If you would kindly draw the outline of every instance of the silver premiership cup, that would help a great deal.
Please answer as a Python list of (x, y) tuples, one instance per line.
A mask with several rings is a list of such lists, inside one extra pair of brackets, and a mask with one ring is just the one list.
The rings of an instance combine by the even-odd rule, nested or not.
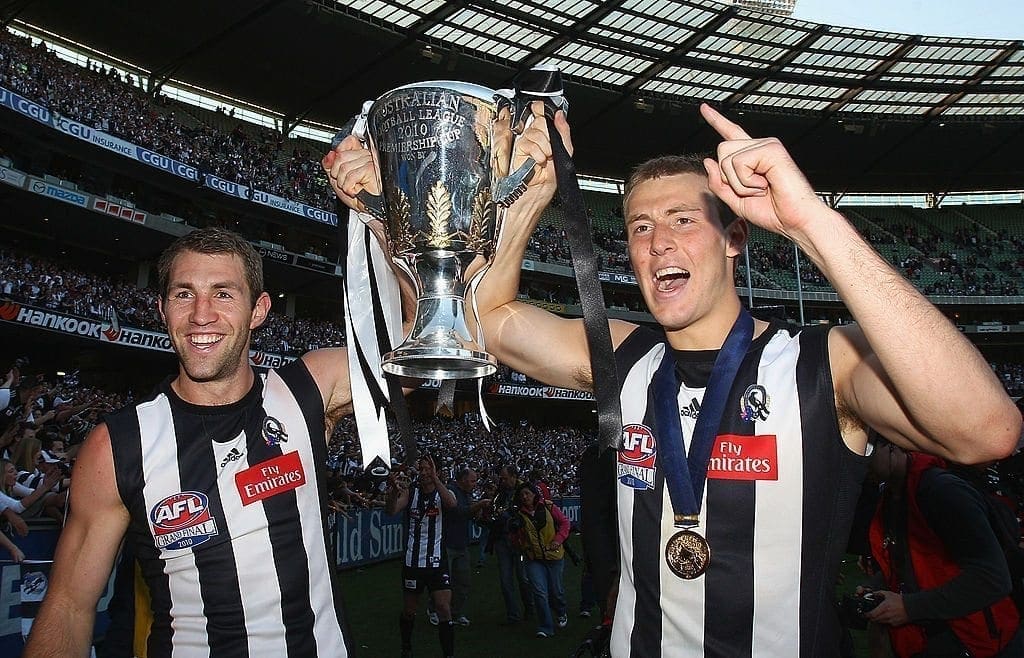
[(379, 172), (382, 196), (366, 204), (384, 223), (392, 259), (412, 280), (418, 297), (414, 327), (402, 345), (383, 356), (382, 368), (390, 374), (427, 379), (458, 379), (483, 377), (496, 371), (496, 359), (477, 342), (478, 321), (474, 314), (467, 315), (466, 294), (469, 281), (483, 270), (492, 257), (498, 219), (497, 204), (506, 205), (520, 193), (532, 168), (531, 160), (509, 177), (513, 136), (507, 99), (493, 90), (462, 82), (436, 81), (405, 85), (381, 95), (364, 113), (365, 138)]

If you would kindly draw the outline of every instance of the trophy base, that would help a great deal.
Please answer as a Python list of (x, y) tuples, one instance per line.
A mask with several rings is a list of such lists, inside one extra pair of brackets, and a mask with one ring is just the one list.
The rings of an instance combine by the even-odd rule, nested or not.
[(459, 348), (440, 348), (436, 347), (420, 347), (400, 348), (385, 355), (381, 367), (386, 373), (404, 377), (439, 380), (480, 378), (494, 373), (497, 369), (497, 359), (486, 352)]

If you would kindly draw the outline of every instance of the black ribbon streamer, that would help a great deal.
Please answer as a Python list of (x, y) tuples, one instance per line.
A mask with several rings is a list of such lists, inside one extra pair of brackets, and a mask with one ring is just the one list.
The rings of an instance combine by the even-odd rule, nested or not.
[[(592, 231), (578, 183), (575, 166), (558, 132), (552, 126), (549, 130), (558, 189), (561, 197), (567, 237), (581, 303), (585, 333), (590, 353), (590, 363), (598, 414), (599, 444), (602, 448), (616, 448), (621, 444), (622, 429), (618, 382), (607, 314), (598, 275), (597, 262), (591, 237)], [(560, 71), (540, 68), (522, 72), (515, 82), (518, 114), (528, 110), (530, 101), (539, 100), (545, 102), (545, 115), (551, 120), (558, 109), (565, 110), (567, 106), (563, 96)]]
[[(385, 373), (390, 399), (390, 406), (378, 385), (367, 361), (367, 357), (355, 341), (351, 336), (349, 349), (356, 347), (359, 364), (378, 413), (382, 407), (388, 406), (393, 415), (405, 452), (405, 465), (413, 465), (418, 457), (418, 450), (412, 428), (412, 422), (402, 387), (396, 376)], [(384, 320), (383, 307), (376, 282), (376, 274), (373, 268), (372, 259), (368, 258), (367, 262), (374, 320), (379, 348), (382, 352), (372, 357), (379, 359), (392, 348)], [(337, 206), (339, 242), (342, 247), (341, 254), (347, 253), (347, 224), (340, 219), (348, 215), (348, 208), (338, 199)], [(372, 232), (367, 229), (364, 234), (366, 253), (371, 255)], [(344, 309), (350, 313), (354, 309)], [(336, 137), (335, 142), (341, 141)], [(387, 469), (392, 465), (386, 464)]]

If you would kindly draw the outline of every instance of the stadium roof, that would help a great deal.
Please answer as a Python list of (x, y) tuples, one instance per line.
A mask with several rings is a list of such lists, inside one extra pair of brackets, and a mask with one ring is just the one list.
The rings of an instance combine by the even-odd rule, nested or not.
[(827, 26), (751, 11), (709, 0), (527, 0), (442, 2), (438, 0), (225, 0), (214, 2), (183, 0), (171, 3), (64, 3), (58, 12), (50, 2), (15, 2), (16, 19), (139, 66), (159, 80), (176, 79), (280, 112), (286, 124), (307, 120), (337, 126), (358, 110), (360, 103), (400, 84), (427, 79), (459, 79), (496, 87), (507, 86), (517, 71), (542, 63), (559, 65), (566, 77), (580, 171), (622, 178), (633, 164), (654, 154), (713, 149), (717, 137), (697, 119), (695, 104), (704, 100), (723, 108), (752, 134), (782, 137), (819, 191), (951, 191), (1024, 189), (1024, 43), (897, 34)]

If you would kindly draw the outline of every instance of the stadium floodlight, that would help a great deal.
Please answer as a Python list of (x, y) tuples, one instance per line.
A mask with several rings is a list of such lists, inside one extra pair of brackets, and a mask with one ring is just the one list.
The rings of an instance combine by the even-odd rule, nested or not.
[(731, 4), (748, 9), (785, 16), (789, 16), (793, 13), (797, 0), (732, 0)]

